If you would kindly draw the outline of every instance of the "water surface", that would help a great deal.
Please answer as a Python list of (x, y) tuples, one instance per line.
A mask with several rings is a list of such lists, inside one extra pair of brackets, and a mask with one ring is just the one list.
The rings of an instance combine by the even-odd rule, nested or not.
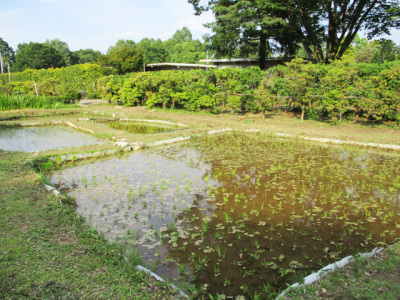
[(93, 163), (55, 172), (50, 179), (76, 199), (79, 212), (109, 238), (129, 243), (138, 248), (148, 267), (172, 281), (187, 281), (205, 294), (250, 297), (257, 293), (266, 297), (271, 290), (278, 290), (325, 265), (351, 254), (368, 251), (377, 246), (392, 242), (400, 236), (400, 161), (397, 156), (380, 155), (356, 148), (319, 145), (258, 134), (237, 134), (233, 133), (194, 139), (184, 143), (146, 150), (124, 157)]
[(73, 147), (78, 147), (90, 145), (100, 144), (104, 143), (104, 141), (87, 134), (82, 133), (67, 127), (57, 126), (50, 127), (15, 127), (11, 128), (5, 127), (0, 127), (0, 149), (8, 151), (15, 151), (30, 152), (50, 150)]

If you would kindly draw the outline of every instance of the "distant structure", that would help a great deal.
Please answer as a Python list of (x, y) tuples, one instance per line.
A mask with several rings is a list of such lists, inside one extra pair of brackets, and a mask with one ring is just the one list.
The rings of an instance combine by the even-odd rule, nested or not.
[[(216, 66), (220, 69), (229, 68), (227, 67), (234, 68), (246, 68), (259, 65), (259, 59), (257, 58), (237, 58), (233, 59), (216, 59), (200, 60), (200, 62), (210, 63)], [(266, 65), (265, 69), (268, 69), (275, 66), (285, 64), (283, 63), (290, 62), (291, 58), (267, 58), (266, 61)]]
[[(231, 68), (248, 68), (254, 66), (258, 66), (259, 62), (258, 58), (236, 58), (232, 59), (208, 59), (200, 60), (201, 63), (207, 63), (205, 64), (196, 64), (174, 63), (157, 63), (147, 64), (144, 71), (151, 71), (174, 70), (179, 70), (188, 71), (194, 69), (205, 69), (203, 70), (212, 69), (222, 69), (230, 67)], [(268, 69), (278, 65), (281, 65), (287, 62), (290, 62), (291, 58), (266, 58), (266, 69)]]
[(173, 70), (179, 70), (188, 71), (194, 69), (202, 69), (206, 70), (207, 68), (209, 69), (213, 69), (218, 68), (214, 65), (199, 64), (195, 64), (175, 63), (154, 63), (150, 64), (146, 64), (146, 70), (144, 71), (152, 71)]

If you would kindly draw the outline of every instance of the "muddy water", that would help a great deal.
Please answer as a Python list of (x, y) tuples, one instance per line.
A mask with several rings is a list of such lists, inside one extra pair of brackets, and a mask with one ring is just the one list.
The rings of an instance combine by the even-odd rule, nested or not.
[(102, 144), (104, 141), (66, 127), (18, 127), (10, 128), (0, 127), (0, 149), (8, 151), (15, 151), (30, 152), (50, 150), (71, 147), (78, 147), (87, 145)]
[(57, 172), (51, 176), (51, 181), (68, 190), (77, 200), (79, 212), (108, 237), (136, 245), (145, 259), (148, 267), (172, 281), (186, 280), (198, 289), (197, 293), (250, 297), (257, 293), (266, 297), (271, 290), (275, 291), (325, 265), (350, 254), (370, 250), (375, 246), (390, 243), (400, 236), (400, 159), (395, 156), (383, 156), (356, 149), (323, 146), (260, 135), (227, 134), (192, 140), (186, 143), (134, 153), (127, 157), (98, 162)]

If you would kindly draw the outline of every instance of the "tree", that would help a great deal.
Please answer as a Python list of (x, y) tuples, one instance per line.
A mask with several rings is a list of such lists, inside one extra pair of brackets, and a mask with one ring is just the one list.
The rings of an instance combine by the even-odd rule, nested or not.
[(122, 49), (125, 48), (130, 48), (134, 49), (136, 47), (136, 43), (134, 41), (130, 40), (125, 40), (121, 39), (119, 40), (118, 40), (114, 46), (110, 46), (107, 51), (107, 54), (109, 54), (113, 52), (113, 51), (117, 51)]
[(371, 62), (377, 62), (392, 61), (396, 59), (396, 55), (395, 51), (397, 50), (396, 48), (396, 44), (391, 40), (385, 39), (381, 39), (377, 41), (375, 41), (375, 42), (377, 50)]
[(195, 64), (199, 62), (199, 60), (206, 58), (205, 49), (204, 45), (198, 40), (192, 40), (194, 41), (182, 42), (177, 44), (169, 50), (170, 54), (169, 61), (177, 63), (191, 63)]
[(136, 47), (134, 42), (130, 41), (119, 40), (115, 46), (111, 46), (108, 51), (106, 55), (100, 55), (98, 58), (98, 63), (103, 67), (108, 68), (112, 68), (110, 69), (116, 71), (110, 73), (125, 74), (131, 72), (143, 70), (143, 55), (140, 49)]
[(8, 44), (8, 43), (1, 38), (0, 39), (0, 52), (3, 60), (3, 64), (8, 64), (6, 63), (12, 64), (15, 60), (15, 53), (13, 49)]
[(96, 51), (92, 49), (82, 49), (75, 51), (71, 52), (71, 61), (73, 65), (77, 64), (96, 63), (98, 58), (101, 54), (101, 52), (100, 51)]
[(72, 65), (72, 61), (71, 52), (67, 43), (62, 41), (59, 39), (51, 39), (53, 40), (46, 39), (46, 44), (51, 46), (60, 53), (60, 54), (63, 58), (67, 66), (71, 66)]
[(146, 64), (151, 63), (159, 63), (166, 62), (167, 60), (167, 50), (163, 42), (159, 39), (155, 40), (153, 39), (143, 38), (137, 45), (138, 48), (142, 51), (144, 58), (144, 60)]
[(314, 98), (311, 94), (312, 89), (316, 82), (315, 65), (310, 63), (306, 63), (300, 58), (293, 60), (287, 64), (284, 72), (287, 88), (290, 92), (291, 95), (295, 97), (295, 103), (301, 107), (301, 123), (304, 120), (305, 110), (307, 106), (311, 108), (313, 104)]
[[(200, 0), (188, 0), (194, 7), (196, 14), (200, 14), (204, 11), (212, 9), (217, 21), (209, 25), (214, 31), (213, 42), (218, 52), (223, 53), (232, 48), (247, 46), (259, 48), (260, 67), (266, 51), (262, 51), (264, 46), (268, 48), (268, 44), (265, 39), (274, 40), (289, 54), (296, 43), (301, 42), (308, 56), (316, 61), (327, 63), (332, 60), (340, 59), (351, 44), (358, 32), (362, 29), (367, 33), (369, 38), (384, 34), (390, 34), (390, 28), (400, 28), (400, 5), (397, 0), (336, 0), (332, 1), (320, 0), (313, 1), (309, 0), (280, 1), (276, 0), (210, 0), (207, 5), (202, 5)], [(228, 46), (223, 46), (224, 42)], [(258, 42), (254, 42), (257, 38)]]
[(356, 62), (362, 62), (369, 63), (376, 55), (379, 50), (374, 40), (370, 42), (368, 42), (364, 47), (359, 50), (359, 52), (355, 52), (355, 58)]
[(187, 27), (183, 27), (181, 30), (177, 30), (173, 36), (172, 39), (175, 43), (187, 42), (192, 41), (192, 35), (190, 31)]
[(22, 44), (18, 44), (16, 56), (16, 62), (14, 65), (16, 71), (23, 71), (26, 69), (36, 69), (57, 68), (62, 67), (67, 65), (60, 53), (51, 46), (47, 44), (37, 43), (32, 42), (28, 44), (24, 43)]
[(212, 10), (217, 21), (206, 25), (215, 33), (211, 38), (211, 48), (220, 56), (227, 56), (232, 57), (235, 53), (241, 56), (258, 55), (260, 68), (265, 69), (265, 60), (273, 51), (283, 53), (287, 55), (293, 55), (298, 48), (299, 39), (290, 21), (288, 21), (288, 13), (286, 8), (279, 2), (255, 0), (246, 1), (232, 0), (210, 1), (208, 6), (199, 6), (200, 0), (189, 0), (194, 6), (198, 15), (205, 10)]
[(172, 38), (171, 38), (163, 43), (167, 51), (167, 58), (166, 58), (169, 62), (180, 63), (198, 63), (200, 59), (205, 59), (206, 55), (205, 44), (198, 40), (193, 40), (192, 35), (190, 31), (186, 26), (181, 29), (176, 31)]

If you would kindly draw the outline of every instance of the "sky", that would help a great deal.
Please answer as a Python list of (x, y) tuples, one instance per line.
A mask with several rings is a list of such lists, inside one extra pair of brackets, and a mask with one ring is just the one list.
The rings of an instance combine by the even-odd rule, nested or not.
[(192, 5), (185, 0), (39, 0), (0, 0), (0, 37), (5, 40), (15, 51), (19, 43), (37, 42), (42, 43), (49, 39), (59, 39), (67, 43), (71, 51), (90, 48), (105, 53), (109, 47), (115, 44), (119, 39), (130, 40), (138, 42), (143, 38), (159, 38), (164, 41), (172, 37), (176, 30), (181, 29), (185, 26), (191, 31), (193, 38), (202, 40), (202, 36), (207, 33), (212, 33), (202, 25), (214, 21), (211, 12), (195, 17)]
[[(58, 39), (67, 43), (71, 51), (90, 48), (105, 53), (109, 47), (115, 44), (119, 39), (130, 40), (138, 42), (143, 38), (159, 38), (164, 41), (170, 38), (176, 31), (186, 26), (192, 32), (193, 38), (201, 40), (203, 35), (212, 32), (205, 28), (202, 24), (213, 22), (213, 16), (209, 12), (199, 16), (194, 16), (193, 6), (185, 0), (42, 0), (0, 0), (0, 36), (16, 51), (18, 43), (38, 42), (42, 43), (49, 39)], [(400, 30), (393, 30), (391, 36), (384, 36), (393, 40), (400, 45)]]

